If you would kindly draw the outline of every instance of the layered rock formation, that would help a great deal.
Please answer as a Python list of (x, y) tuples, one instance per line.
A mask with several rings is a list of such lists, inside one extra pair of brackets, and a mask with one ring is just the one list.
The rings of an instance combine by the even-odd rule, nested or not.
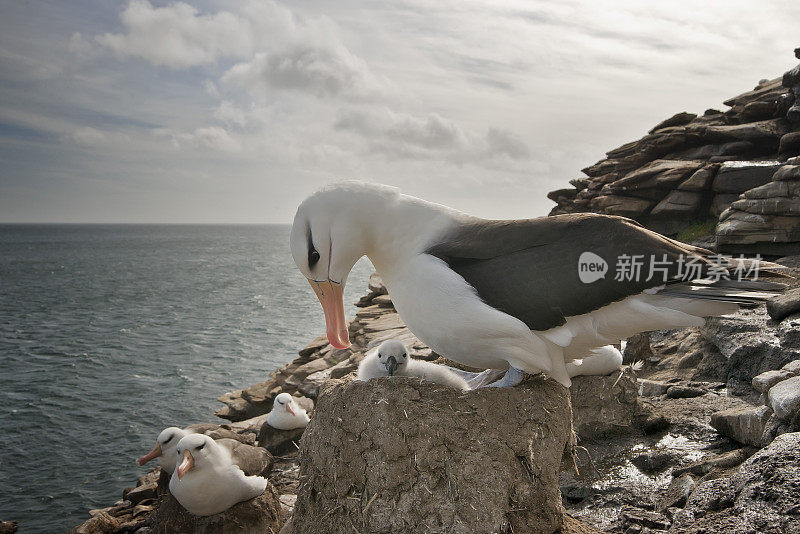
[(660, 232), (673, 235), (699, 221), (719, 221), (717, 240), (722, 250), (733, 252), (759, 251), (765, 254), (786, 254), (800, 249), (800, 197), (796, 184), (800, 183), (796, 161), (786, 161), (800, 152), (800, 65), (779, 78), (761, 81), (755, 89), (725, 101), (728, 111), (707, 110), (703, 115), (681, 112), (658, 124), (646, 136), (608, 152), (606, 158), (582, 170), (586, 177), (571, 180), (572, 187), (551, 192), (548, 197), (557, 203), (551, 214), (589, 211), (630, 217)]

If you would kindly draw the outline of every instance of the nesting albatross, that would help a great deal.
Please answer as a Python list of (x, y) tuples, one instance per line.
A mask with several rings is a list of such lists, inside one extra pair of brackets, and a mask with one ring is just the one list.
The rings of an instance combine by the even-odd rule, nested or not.
[[(328, 339), (336, 349), (350, 346), (342, 296), (348, 274), (359, 257), (368, 256), (385, 283), (395, 307), (412, 333), (442, 356), (466, 365), (486, 369), (508, 369), (496, 386), (512, 386), (521, 382), (524, 373), (544, 372), (565, 386), (572, 384), (565, 364), (581, 358), (594, 375), (610, 372), (591, 364), (592, 349), (618, 342), (642, 331), (703, 325), (705, 317), (733, 313), (741, 303), (759, 302), (772, 296), (780, 286), (768, 282), (732, 279), (734, 272), (753, 278), (752, 262), (717, 260), (712, 252), (670, 239), (623, 217), (585, 213), (520, 220), (486, 220), (400, 193), (396, 188), (359, 182), (347, 182), (328, 186), (307, 198), (299, 207), (292, 228), (290, 243), (294, 261), (317, 295), (325, 313)], [(615, 268), (626, 261), (634, 267), (643, 257), (645, 264), (615, 277)], [(606, 269), (604, 276), (582, 276), (579, 263), (593, 263), (595, 275)], [(732, 278), (712, 283), (719, 276)]]

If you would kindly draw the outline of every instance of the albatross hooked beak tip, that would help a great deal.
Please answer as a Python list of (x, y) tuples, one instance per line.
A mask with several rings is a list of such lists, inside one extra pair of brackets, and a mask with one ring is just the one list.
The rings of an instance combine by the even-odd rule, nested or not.
[(388, 373), (388, 376), (393, 376), (398, 366), (398, 362), (394, 356), (389, 356), (385, 365)]
[(138, 462), (141, 467), (151, 460), (158, 457), (162, 456), (162, 451), (159, 443), (157, 443), (155, 447), (148, 453), (140, 458)]
[(181, 464), (177, 467), (176, 472), (179, 479), (180, 479), (190, 470), (194, 467), (194, 458), (188, 450), (184, 450), (183, 457)]
[(331, 345), (338, 349), (345, 349), (350, 347), (349, 334), (344, 312), (343, 297), (343, 288), (341, 284), (329, 280), (321, 281), (317, 281), (309, 279), (309, 283), (320, 301), (325, 316), (327, 336)]

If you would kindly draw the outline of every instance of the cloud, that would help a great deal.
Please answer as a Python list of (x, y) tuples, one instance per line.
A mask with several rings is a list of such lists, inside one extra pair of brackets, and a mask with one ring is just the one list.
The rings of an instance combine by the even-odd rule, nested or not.
[(106, 134), (94, 128), (88, 127), (81, 127), (72, 132), (71, 136), (73, 140), (84, 146), (96, 146), (104, 144), (107, 140)]
[[(154, 65), (181, 68), (214, 63), (222, 57), (241, 57), (251, 53), (255, 45), (253, 26), (245, 19), (231, 12), (223, 11), (209, 15), (201, 14), (195, 7), (179, 1), (164, 7), (155, 7), (146, 0), (132, 0), (119, 16), (126, 31), (118, 34), (107, 33), (94, 37), (98, 43), (112, 50), (120, 57), (139, 57)], [(79, 47), (80, 43), (74, 38), (73, 46)]]
[(222, 78), (223, 82), (234, 83), (246, 88), (252, 95), (266, 95), (271, 89), (296, 90), (311, 93), (318, 97), (333, 97), (342, 95), (349, 97), (363, 97), (380, 92), (380, 85), (371, 73), (366, 63), (339, 45), (295, 45), (282, 52), (272, 54), (258, 53), (250, 61), (237, 64), (227, 71)]
[(454, 122), (434, 113), (422, 116), (394, 112), (387, 108), (366, 110), (353, 109), (341, 113), (334, 124), (336, 130), (355, 134), (366, 140), (371, 152), (382, 154), (391, 158), (424, 160), (429, 159), (450, 161), (456, 163), (487, 163), (498, 158), (513, 160), (528, 160), (530, 153), (526, 145), (511, 132), (493, 127), (484, 134), (465, 129)]
[(157, 136), (165, 137), (170, 139), (175, 147), (180, 149), (186, 146), (193, 148), (208, 149), (222, 152), (235, 153), (241, 152), (243, 148), (239, 140), (235, 138), (224, 128), (217, 126), (211, 126), (198, 128), (190, 132), (177, 132), (167, 129), (159, 129), (154, 132)]

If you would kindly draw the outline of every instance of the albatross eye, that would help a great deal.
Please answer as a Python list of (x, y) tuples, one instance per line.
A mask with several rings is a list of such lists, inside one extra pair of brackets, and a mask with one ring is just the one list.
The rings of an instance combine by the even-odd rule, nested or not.
[(204, 448), (205, 444), (206, 443), (203, 443), (201, 444), (194, 449), (199, 450), (200, 450)]
[(320, 257), (320, 254), (313, 248), (309, 251), (308, 260), (309, 267), (313, 268), (315, 264), (319, 261)]

